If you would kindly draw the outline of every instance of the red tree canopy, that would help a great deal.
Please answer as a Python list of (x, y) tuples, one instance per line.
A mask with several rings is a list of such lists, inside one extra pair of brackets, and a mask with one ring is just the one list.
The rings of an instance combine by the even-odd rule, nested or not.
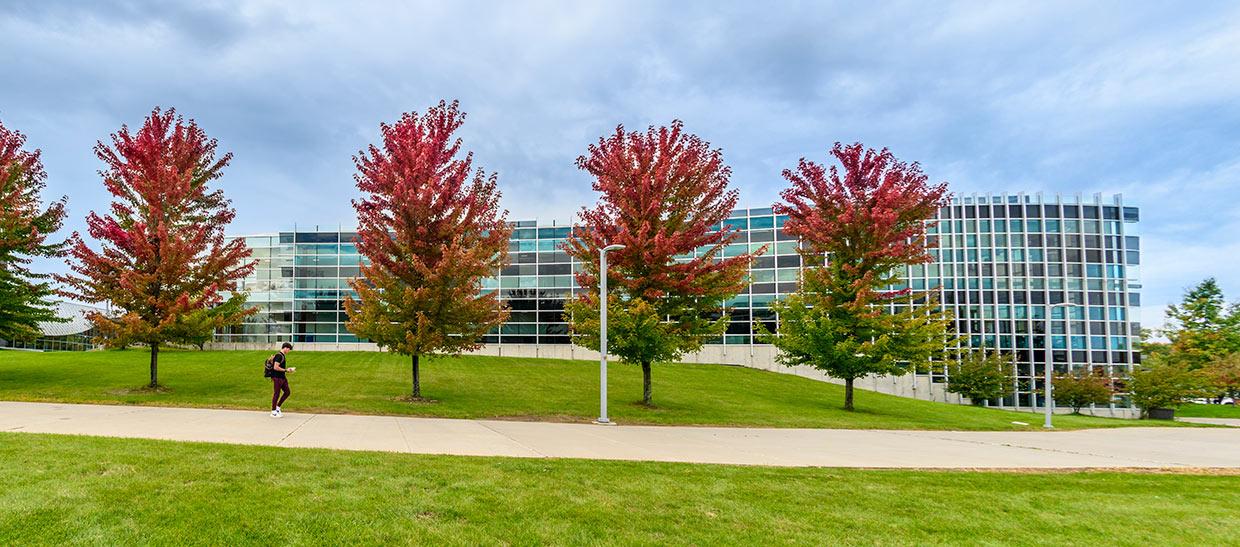
[(783, 175), (792, 185), (780, 194), (786, 202), (774, 205), (775, 213), (789, 215), (783, 231), (800, 239), (805, 253), (820, 256), (828, 253), (831, 261), (853, 280), (859, 290), (885, 284), (885, 276), (898, 266), (930, 262), (925, 240), (926, 220), (933, 218), (938, 208), (947, 205), (947, 183), (931, 185), (917, 163), (908, 164), (899, 161), (885, 148), (880, 151), (866, 148), (860, 143), (845, 146), (837, 142), (830, 152), (845, 170), (842, 175), (834, 164), (827, 168), (802, 158), (796, 170), (784, 170)]
[(359, 221), (358, 251), (371, 262), (361, 268), (363, 277), (351, 282), (361, 301), (346, 299), (350, 331), (399, 352), (414, 355), (465, 350), (477, 347), (478, 339), (507, 316), (495, 293), (479, 296), (482, 279), (497, 272), (505, 263), (510, 232), (504, 211), (500, 210), (496, 175), (472, 169), (472, 152), (459, 157), (462, 143), (454, 134), (466, 117), (455, 103), (441, 102), (422, 115), (407, 113), (394, 125), (381, 124), (382, 146), (372, 146), (354, 158), (358, 171), (354, 178), (364, 197), (353, 202)]
[[(156, 346), (165, 341), (180, 341), (186, 334), (180, 320), (193, 312), (222, 303), (221, 292), (236, 290), (236, 282), (250, 273), (257, 262), (247, 260), (250, 253), (242, 240), (225, 241), (224, 231), (236, 214), (221, 190), (208, 187), (210, 182), (220, 177), (232, 154), (216, 159), (217, 141), (208, 138), (193, 120), (185, 121), (172, 110), (162, 111), (157, 107), (135, 134), (126, 126), (112, 136), (111, 146), (99, 141), (94, 152), (105, 164), (103, 183), (114, 198), (109, 215), (91, 212), (87, 217), (88, 233), (102, 248), (94, 251), (78, 233), (73, 234), (69, 251), (72, 274), (57, 277), (69, 286), (68, 295), (89, 302), (109, 302), (123, 312), (118, 318), (93, 313), (89, 318), (118, 345), (139, 342)], [(231, 316), (218, 318), (220, 325), (234, 323), (255, 310), (247, 309)]]
[[(730, 168), (723, 163), (722, 151), (696, 136), (684, 132), (681, 121), (674, 121), (670, 127), (651, 127), (645, 132), (626, 132), (623, 127), (589, 147), (588, 154), (577, 159), (578, 166), (595, 177), (593, 188), (602, 194), (596, 207), (581, 209), (579, 226), (565, 250), (587, 267), (576, 275), (579, 286), (597, 288), (598, 250), (607, 245), (622, 244), (627, 248), (609, 254), (609, 285), (633, 296), (653, 301), (664, 297), (702, 299), (714, 304), (741, 291), (752, 254), (747, 252), (724, 258), (722, 249), (738, 237), (739, 232), (722, 224), (737, 204), (738, 191), (728, 189)], [(701, 249), (700, 256), (689, 256)]]
[(47, 237), (60, 228), (65, 212), (65, 198), (50, 204), (44, 209), (42, 205), (41, 192), (46, 186), (47, 176), (42, 164), (39, 150), (29, 151), (23, 149), (27, 138), (21, 132), (10, 130), (0, 122), (0, 262), (6, 272), (23, 275), (32, 273), (24, 266), (30, 262), (28, 256), (44, 256), (59, 248), (63, 243), (47, 243)]

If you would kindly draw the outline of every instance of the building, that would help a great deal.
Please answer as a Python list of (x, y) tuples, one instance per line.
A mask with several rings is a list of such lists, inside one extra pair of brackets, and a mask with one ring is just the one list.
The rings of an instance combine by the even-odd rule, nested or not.
[[(1139, 333), (1139, 209), (1123, 205), (1122, 196), (1082, 198), (1017, 194), (955, 196), (928, 230), (935, 263), (908, 267), (904, 280), (913, 290), (937, 292), (943, 305), (955, 311), (957, 329), (975, 347), (985, 346), (1011, 353), (1016, 360), (1017, 394), (997, 404), (1027, 408), (1038, 404), (1044, 363), (1050, 360), (1058, 371), (1086, 366), (1111, 375), (1126, 371), (1141, 358), (1134, 346)], [(351, 232), (313, 230), (243, 236), (260, 265), (242, 286), (261, 311), (244, 324), (217, 335), (217, 343), (268, 344), (289, 340), (305, 343), (358, 344), (364, 342), (347, 331), (342, 301), (348, 290), (347, 279), (357, 276), (362, 259), (357, 253)], [(577, 291), (572, 274), (579, 267), (559, 247), (571, 230), (566, 223), (514, 222), (509, 266), (483, 284), (483, 291), (497, 291), (512, 309), (509, 321), (484, 341), (491, 345), (569, 345), (568, 328), (561, 317), (564, 301)], [(725, 257), (768, 246), (768, 251), (753, 263), (749, 290), (727, 302), (732, 320), (725, 335), (712, 343), (728, 347), (757, 345), (751, 325), (756, 321), (775, 326), (770, 302), (794, 290), (801, 263), (796, 241), (782, 234), (783, 219), (767, 208), (737, 209), (725, 223), (741, 230), (741, 238), (725, 250)], [(933, 382), (944, 380), (942, 370), (931, 373)]]
[(37, 351), (80, 351), (98, 348), (94, 341), (97, 332), (93, 324), (84, 317), (88, 311), (104, 311), (103, 309), (88, 305), (59, 301), (55, 305), (57, 316), (67, 321), (61, 322), (46, 322), (39, 324), (43, 335), (36, 339), (24, 341), (16, 340), (12, 341), (0, 339), (0, 349), (15, 349)]

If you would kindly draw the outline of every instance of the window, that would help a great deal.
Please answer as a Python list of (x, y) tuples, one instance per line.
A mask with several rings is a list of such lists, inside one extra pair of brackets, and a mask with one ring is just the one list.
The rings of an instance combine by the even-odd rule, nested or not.
[(312, 232), (302, 233), (300, 232), (295, 234), (295, 239), (297, 243), (339, 243), (339, 234), (335, 232), (328, 233), (320, 232)]

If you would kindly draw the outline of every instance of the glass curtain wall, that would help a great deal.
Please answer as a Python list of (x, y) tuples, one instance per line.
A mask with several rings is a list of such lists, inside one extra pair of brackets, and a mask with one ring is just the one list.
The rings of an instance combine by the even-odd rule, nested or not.
[[(1013, 356), (1018, 394), (996, 404), (1027, 407), (1039, 401), (1043, 368), (1048, 359), (1057, 372), (1085, 367), (1116, 376), (1141, 359), (1135, 345), (1139, 335), (1140, 265), (1139, 209), (1123, 204), (1121, 196), (1083, 200), (1077, 195), (1044, 200), (1040, 194), (973, 195), (954, 197), (927, 229), (934, 263), (907, 267), (902, 287), (938, 294), (940, 303), (954, 312), (957, 330), (971, 347), (989, 347)], [(261, 311), (242, 325), (217, 334), (217, 341), (271, 344), (278, 342), (352, 343), (362, 341), (347, 331), (342, 301), (350, 292), (347, 280), (358, 275), (363, 258), (357, 253), (352, 232), (315, 230), (243, 237), (260, 265), (241, 285)], [(581, 268), (560, 248), (572, 229), (564, 224), (514, 221), (509, 265), (483, 283), (482, 292), (498, 292), (511, 308), (511, 319), (483, 341), (500, 344), (570, 344), (563, 316), (564, 301), (578, 293), (573, 274)], [(736, 210), (725, 223), (740, 230), (740, 237), (723, 251), (726, 257), (767, 247), (767, 252), (752, 263), (748, 289), (726, 303), (732, 319), (724, 336), (710, 343), (728, 345), (756, 344), (752, 324), (759, 321), (774, 329), (776, 319), (769, 306), (772, 301), (796, 290), (802, 259), (797, 253), (798, 242), (781, 231), (784, 219), (766, 208)], [(931, 372), (933, 381), (946, 380), (942, 369)]]

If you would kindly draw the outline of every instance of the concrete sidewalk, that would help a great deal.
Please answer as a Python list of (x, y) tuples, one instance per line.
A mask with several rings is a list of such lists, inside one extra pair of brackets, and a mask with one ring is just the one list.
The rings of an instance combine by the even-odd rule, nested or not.
[(1215, 425), (1240, 428), (1240, 418), (1220, 418), (1198, 417), (1186, 417), (1182, 418), (1177, 418), (1177, 421)]
[(281, 419), (272, 419), (267, 412), (183, 408), (0, 402), (0, 431), (76, 434), (295, 447), (310, 447), (431, 454), (529, 457), (551, 457), (762, 465), (903, 468), (1001, 468), (1240, 467), (1240, 431), (1223, 428), (1126, 428), (1063, 432), (963, 432), (632, 426), (610, 427), (582, 424), (288, 413)]

